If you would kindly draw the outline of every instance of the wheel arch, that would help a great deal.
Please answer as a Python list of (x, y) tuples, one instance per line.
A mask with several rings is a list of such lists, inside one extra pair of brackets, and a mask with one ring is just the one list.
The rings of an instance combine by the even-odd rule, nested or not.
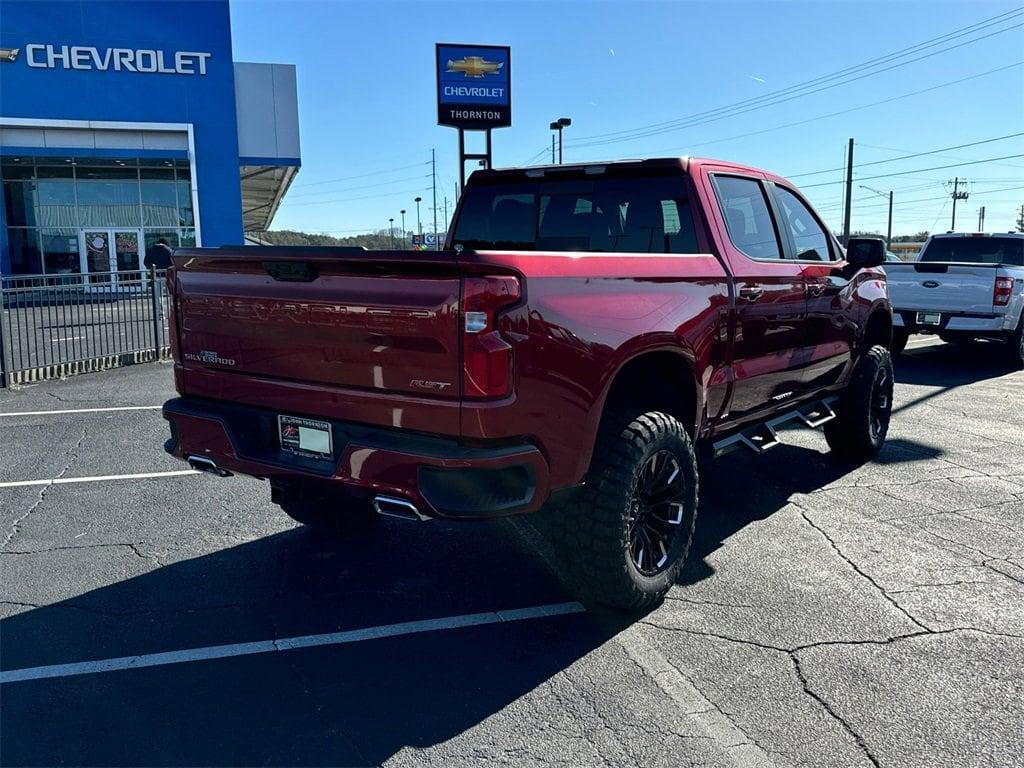
[(589, 468), (596, 440), (602, 425), (610, 413), (627, 404), (636, 406), (639, 411), (659, 410), (677, 418), (693, 439), (699, 434), (702, 424), (704, 399), (695, 368), (695, 357), (680, 345), (654, 347), (638, 350), (623, 359), (605, 381), (600, 399), (595, 405), (593, 418), (588, 422), (588, 436), (579, 467), (579, 476), (584, 477)]

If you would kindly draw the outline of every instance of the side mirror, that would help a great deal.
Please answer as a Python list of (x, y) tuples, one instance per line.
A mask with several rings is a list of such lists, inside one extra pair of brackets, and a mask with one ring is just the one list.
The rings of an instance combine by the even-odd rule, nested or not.
[(849, 239), (846, 249), (846, 259), (851, 268), (856, 270), (881, 266), (885, 263), (886, 257), (885, 241), (881, 238), (869, 237), (855, 237)]

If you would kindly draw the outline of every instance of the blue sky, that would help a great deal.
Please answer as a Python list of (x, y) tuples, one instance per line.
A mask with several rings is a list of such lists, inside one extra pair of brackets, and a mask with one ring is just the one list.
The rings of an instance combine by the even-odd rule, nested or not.
[[(232, 13), (235, 60), (292, 62), (297, 65), (303, 166), (273, 226), (344, 235), (383, 227), (405, 207), (408, 229), (415, 228), (415, 196), (421, 196), (425, 231), (430, 229), (430, 149), (437, 150), (438, 204), (453, 198), (457, 167), (457, 131), (437, 126), (433, 45), (435, 41), (512, 45), (513, 126), (493, 133), (496, 167), (549, 160), (549, 121), (567, 115), (574, 123), (566, 132), (566, 161), (689, 154), (744, 162), (789, 176), (842, 167), (847, 138), (855, 137), (857, 166), (855, 181), (853, 228), (885, 230), (886, 200), (859, 185), (895, 192), (894, 234), (949, 228), (951, 203), (944, 182), (958, 175), (969, 180), (970, 199), (958, 202), (957, 229), (976, 228), (978, 207), (986, 205), (986, 230), (1008, 230), (1024, 198), (1024, 157), (938, 170), (923, 169), (1024, 153), (1024, 135), (892, 163), (878, 161), (1024, 132), (1024, 32), (1021, 15), (816, 86), (821, 91), (715, 120), (708, 114), (660, 133), (600, 145), (587, 138), (675, 120), (758, 97), (945, 35), (1020, 7), (1003, 2), (500, 2), (328, 2), (233, 0)], [(841, 228), (841, 170), (794, 178), (834, 229)], [(894, 68), (834, 87), (824, 87), (884, 67)], [(890, 103), (857, 109), (890, 98)]]

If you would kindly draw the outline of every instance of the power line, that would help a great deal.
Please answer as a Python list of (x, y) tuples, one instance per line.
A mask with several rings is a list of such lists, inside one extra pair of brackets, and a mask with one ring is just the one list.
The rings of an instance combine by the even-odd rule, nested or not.
[(430, 161), (389, 168), (356, 175), (341, 177), (314, 182), (292, 185), (296, 188), (314, 186), (374, 176), (429, 165)]
[(401, 183), (404, 183), (421, 179), (429, 178), (430, 174), (407, 177), (370, 184), (344, 188), (296, 193), (289, 196), (289, 198), (335, 194), (361, 190)]
[[(1009, 21), (1021, 15), (1022, 11), (1018, 9), (953, 32), (889, 55), (841, 70), (835, 73), (765, 95), (671, 121), (642, 127), (575, 139), (571, 145), (578, 148), (623, 142), (697, 126), (772, 106), (847, 84), (969, 45), (1020, 27), (1024, 24), (1015, 24), (966, 41), (873, 71), (864, 73), (810, 90), (804, 90), (809, 86), (843, 77), (856, 71), (933, 46), (966, 35), (972, 34), (983, 28)], [(790, 93), (795, 90), (804, 92)]]
[[(1024, 131), (1012, 134), (981, 140), (959, 145), (905, 155), (898, 157), (864, 163), (858, 163), (856, 167), (861, 168), (929, 155), (937, 154), (947, 151), (976, 146), (1017, 137), (1024, 136)], [(789, 179), (798, 178), (803, 176), (816, 175), (838, 171), (845, 170), (845, 167), (833, 168), (796, 174), (783, 174)]]
[(345, 202), (392, 197), (402, 195), (419, 193), (429, 191), (430, 187), (407, 190), (373, 195), (318, 201), (306, 201), (290, 204), (287, 199), (282, 203), (282, 207), (287, 206), (293, 207), (330, 204)]
[(716, 144), (816, 122), (821, 120), (844, 115), (856, 111), (890, 103), (940, 89), (1001, 72), (1023, 65), (1023, 60), (996, 68), (932, 86), (885, 99), (805, 119), (745, 133), (682, 146), (677, 146), (655, 150), (652, 154), (675, 151), (681, 149), (689, 150), (699, 147)]
[[(999, 157), (965, 162), (933, 167), (922, 169), (917, 169), (905, 172), (898, 172), (862, 177), (857, 177), (856, 182), (880, 178), (886, 178), (896, 176), (901, 176), (907, 173), (914, 173), (945, 169), (992, 162), (1000, 160), (1024, 157), (1024, 154), (1016, 154)], [(807, 189), (822, 186), (832, 185), (836, 182), (822, 182), (820, 183), (800, 186), (803, 189)]]

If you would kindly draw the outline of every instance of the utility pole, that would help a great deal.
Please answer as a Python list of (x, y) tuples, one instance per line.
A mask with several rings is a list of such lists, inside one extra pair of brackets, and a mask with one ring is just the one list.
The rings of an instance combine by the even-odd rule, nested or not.
[(979, 233), (984, 231), (985, 206), (981, 206), (979, 210), (978, 231)]
[(392, 216), (389, 220), (390, 239), (391, 245), (391, 249), (394, 250), (395, 248), (394, 230), (393, 226), (394, 222), (394, 218)]
[(854, 139), (850, 138), (848, 142), (847, 161), (847, 167), (845, 185), (845, 206), (843, 236), (843, 243), (844, 247), (848, 244), (851, 228), (852, 185), (854, 146)]
[(448, 218), (448, 200), (446, 196), (444, 198), (444, 231), (447, 233), (449, 227)]
[(887, 235), (886, 242), (887, 248), (891, 249), (892, 237), (893, 207), (893, 190), (889, 190), (888, 217)]
[[(955, 232), (956, 213), (957, 201), (961, 199), (965, 200), (969, 198), (969, 194), (965, 189), (962, 193), (959, 188), (960, 186), (960, 182), (958, 177), (956, 177), (953, 182), (953, 190), (952, 194), (953, 204), (952, 209), (951, 230)], [(967, 182), (964, 182), (965, 188)]]
[(1018, 232), (1024, 232), (1024, 205), (1021, 205), (1016, 223), (1016, 228)]
[(436, 160), (435, 151), (432, 147), (432, 157), (431, 161), (432, 167), (432, 179), (433, 201), (432, 209), (433, 211), (433, 231), (435, 238), (435, 250), (439, 249), (436, 241), (437, 227), (437, 199), (436, 176)]
[(407, 247), (406, 246), (406, 239), (407, 233), (405, 219), (406, 210), (402, 209), (400, 212), (401, 215), (402, 227), (401, 239), (403, 248)]

